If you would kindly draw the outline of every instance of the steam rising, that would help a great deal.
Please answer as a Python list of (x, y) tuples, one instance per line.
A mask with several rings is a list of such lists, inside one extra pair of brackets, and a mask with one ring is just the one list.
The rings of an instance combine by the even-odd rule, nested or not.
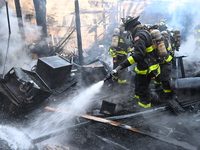
[[(27, 47), (29, 43), (34, 41), (33, 37), (38, 38), (40, 35), (40, 28), (36, 26), (28, 24), (29, 23), (24, 22), (24, 27), (26, 32), (25, 34), (29, 36), (25, 42), (21, 37), (20, 30), (19, 30), (17, 18), (12, 8), (8, 8), (9, 10), (9, 16), (11, 33), (9, 36), (8, 25), (9, 27), (7, 17), (6, 8), (5, 6), (1, 8), (0, 13), (1, 20), (0, 21), (0, 27), (1, 25), (0, 32), (0, 39), (1, 43), (0, 52), (1, 50), (0, 57), (1, 57), (0, 64), (0, 73), (2, 73), (5, 66), (5, 73), (6, 73), (13, 67), (20, 67), (24, 69), (30, 70), (30, 69), (34, 64), (35, 66), (35, 60), (32, 60), (31, 55), (28, 50)], [(7, 49), (8, 51), (7, 61), (5, 63)], [(8, 41), (9, 37), (10, 35), (10, 41), (9, 39)]]

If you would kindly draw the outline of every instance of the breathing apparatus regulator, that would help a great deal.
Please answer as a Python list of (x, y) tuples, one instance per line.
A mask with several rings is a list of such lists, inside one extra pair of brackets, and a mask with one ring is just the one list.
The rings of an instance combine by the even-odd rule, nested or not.
[(111, 45), (113, 48), (117, 48), (118, 46), (118, 44), (120, 36), (120, 29), (119, 28), (115, 28), (114, 31), (112, 39)]
[(165, 46), (163, 38), (161, 32), (158, 30), (156, 29), (151, 32), (151, 33), (153, 44), (155, 49), (157, 49), (158, 56), (162, 59), (166, 57), (167, 55), (167, 50)]
[(180, 47), (180, 43), (181, 45), (180, 41), (181, 35), (180, 34), (180, 30), (174, 30), (174, 32), (173, 36), (175, 40), (175, 47)]

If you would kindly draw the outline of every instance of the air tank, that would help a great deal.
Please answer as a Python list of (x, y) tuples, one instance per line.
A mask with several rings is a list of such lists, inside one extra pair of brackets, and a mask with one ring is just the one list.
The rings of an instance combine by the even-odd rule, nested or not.
[(163, 38), (160, 31), (156, 29), (152, 31), (151, 34), (153, 42), (156, 46), (156, 47), (158, 54), (159, 57), (163, 58), (167, 56), (167, 50), (165, 46)]
[(120, 29), (119, 28), (115, 28), (114, 31), (111, 44), (112, 47), (117, 48), (118, 46), (119, 39), (120, 33)]

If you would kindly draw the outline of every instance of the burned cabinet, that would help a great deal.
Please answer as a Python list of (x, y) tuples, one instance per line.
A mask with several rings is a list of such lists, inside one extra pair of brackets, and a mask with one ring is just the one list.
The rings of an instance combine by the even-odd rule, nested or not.
[(3, 80), (0, 83), (0, 99), (1, 109), (5, 112), (9, 113), (10, 114), (21, 114), (21, 113), (25, 114), (30, 111), (32, 110), (40, 104), (51, 95), (52, 91), (51, 90), (45, 82), (34, 72), (24, 70), (20, 68), (12, 68), (5, 76)]
[(37, 63), (36, 72), (44, 81), (51, 89), (54, 89), (60, 86), (67, 81), (71, 80), (70, 79), (70, 77), (72, 65), (68, 62), (62, 58), (58, 56), (49, 56), (51, 57), (47, 57), (39, 58)]

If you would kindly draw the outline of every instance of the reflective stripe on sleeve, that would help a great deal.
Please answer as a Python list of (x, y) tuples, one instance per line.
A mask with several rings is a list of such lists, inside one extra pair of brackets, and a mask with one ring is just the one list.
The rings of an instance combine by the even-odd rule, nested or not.
[(124, 51), (115, 51), (120, 54), (128, 55), (128, 53)]
[(129, 59), (128, 60), (130, 64), (134, 64), (135, 62), (134, 58), (131, 56), (127, 58)]
[(152, 52), (154, 50), (153, 46), (149, 46), (151, 47), (146, 48), (146, 52)]

